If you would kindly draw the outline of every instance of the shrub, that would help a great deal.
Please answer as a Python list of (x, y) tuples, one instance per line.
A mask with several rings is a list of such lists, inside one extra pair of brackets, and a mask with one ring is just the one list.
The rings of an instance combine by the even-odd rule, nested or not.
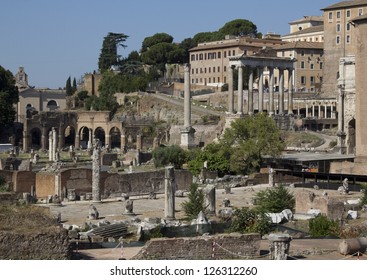
[(196, 219), (201, 210), (202, 211), (204, 212), (206, 208), (204, 199), (204, 195), (203, 190), (199, 188), (198, 184), (191, 184), (190, 188), (189, 189), (188, 200), (182, 203), (182, 206), (184, 211), (187, 218), (188, 219)]
[(280, 187), (269, 188), (260, 192), (256, 194), (256, 200), (257, 208), (264, 212), (273, 213), (279, 213), (285, 209), (289, 209), (293, 212), (295, 205), (295, 200), (293, 194), (287, 189), (283, 186), (278, 186)]
[(367, 205), (367, 184), (366, 186), (365, 184), (361, 186), (363, 191), (363, 197), (361, 199), (360, 204), (361, 206), (366, 205)]
[(262, 235), (270, 232), (271, 226), (271, 222), (269, 217), (265, 215), (265, 213), (259, 210), (246, 208), (242, 208), (240, 209), (236, 209), (233, 216), (231, 225), (230, 230), (235, 232), (246, 233), (258, 233)]
[(309, 220), (309, 231), (312, 237), (331, 236), (339, 236), (340, 228), (338, 222), (332, 220), (327, 218), (325, 215), (320, 215), (313, 219)]
[(174, 146), (163, 147), (159, 147), (153, 150), (152, 155), (155, 167), (161, 167), (166, 166), (172, 164), (176, 169), (180, 169), (182, 166), (186, 161), (187, 155), (186, 157), (186, 152), (180, 147), (176, 145), (172, 145)]

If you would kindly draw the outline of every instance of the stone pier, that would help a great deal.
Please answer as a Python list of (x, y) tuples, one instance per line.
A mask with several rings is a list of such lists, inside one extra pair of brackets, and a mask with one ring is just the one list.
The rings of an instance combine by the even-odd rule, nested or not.
[(290, 243), (292, 238), (287, 234), (270, 234), (268, 239), (269, 241), (270, 260), (287, 260), (288, 255), (289, 253)]
[(216, 190), (214, 185), (207, 185), (204, 189), (205, 200), (205, 204), (207, 207), (207, 213), (210, 215), (215, 215), (216, 213)]
[(176, 184), (175, 180), (174, 167), (170, 166), (169, 166), (165, 168), (165, 177), (164, 181), (165, 185), (165, 218), (168, 219), (175, 219), (175, 198)]

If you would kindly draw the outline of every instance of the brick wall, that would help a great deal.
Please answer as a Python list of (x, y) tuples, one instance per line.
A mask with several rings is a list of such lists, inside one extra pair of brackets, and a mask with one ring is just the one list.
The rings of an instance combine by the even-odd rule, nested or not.
[(14, 184), (13, 188), (14, 192), (21, 193), (26, 192), (31, 193), (31, 187), (36, 185), (36, 175), (34, 172), (28, 171), (16, 171), (14, 172), (13, 173), (13, 178), (12, 180)]
[(213, 242), (215, 242), (215, 259), (225, 259), (248, 258), (252, 258), (260, 255), (260, 244), (261, 238), (259, 234), (227, 234), (212, 236), (204, 236), (192, 238), (160, 238), (150, 240), (142, 249), (134, 259), (155, 259), (160, 260), (164, 259), (169, 260), (212, 259), (212, 250)]
[(51, 173), (41, 173), (41, 172), (36, 174), (36, 196), (39, 198), (45, 198), (49, 195), (54, 195), (55, 193), (55, 175)]

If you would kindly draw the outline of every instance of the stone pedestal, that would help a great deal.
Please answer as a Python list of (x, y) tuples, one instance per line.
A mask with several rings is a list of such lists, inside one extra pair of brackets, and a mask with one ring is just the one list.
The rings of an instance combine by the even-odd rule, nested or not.
[(206, 189), (205, 187), (204, 189), (205, 201), (205, 205), (207, 206), (207, 210), (209, 215), (215, 215), (216, 213), (216, 190), (214, 185), (207, 185)]
[(195, 147), (195, 130), (192, 126), (181, 129), (181, 148), (186, 149), (190, 149)]
[(269, 241), (270, 260), (287, 260), (288, 255), (289, 253), (289, 249), (291, 240), (291, 236), (287, 234), (270, 234), (268, 239)]

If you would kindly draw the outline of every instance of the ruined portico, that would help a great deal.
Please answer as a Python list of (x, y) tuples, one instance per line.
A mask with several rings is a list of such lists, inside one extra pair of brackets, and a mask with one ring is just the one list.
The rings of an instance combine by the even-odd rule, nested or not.
[[(242, 78), (243, 68), (248, 66), (249, 70), (248, 106), (247, 114), (251, 115), (255, 113), (253, 83), (254, 83), (253, 70), (258, 68), (259, 72), (259, 89), (258, 112), (261, 113), (267, 111), (269, 115), (273, 115), (277, 114), (282, 115), (288, 114), (289, 115), (293, 115), (293, 78), (294, 64), (295, 60), (291, 58), (271, 57), (250, 56), (242, 55), (229, 58), (229, 65), (228, 90), (229, 94), (228, 101), (228, 114), (234, 114), (234, 101), (233, 78), (234, 68), (238, 68), (239, 73), (238, 86), (238, 102), (237, 115), (244, 115), (243, 104), (243, 93), (242, 86), (243, 82)], [(278, 111), (275, 107), (274, 86), (274, 69), (279, 69), (279, 102)], [(264, 71), (266, 68), (269, 72), (269, 103), (266, 109), (264, 103)], [(284, 108), (285, 100), (284, 77), (284, 71), (288, 71), (288, 104), (287, 109)]]

